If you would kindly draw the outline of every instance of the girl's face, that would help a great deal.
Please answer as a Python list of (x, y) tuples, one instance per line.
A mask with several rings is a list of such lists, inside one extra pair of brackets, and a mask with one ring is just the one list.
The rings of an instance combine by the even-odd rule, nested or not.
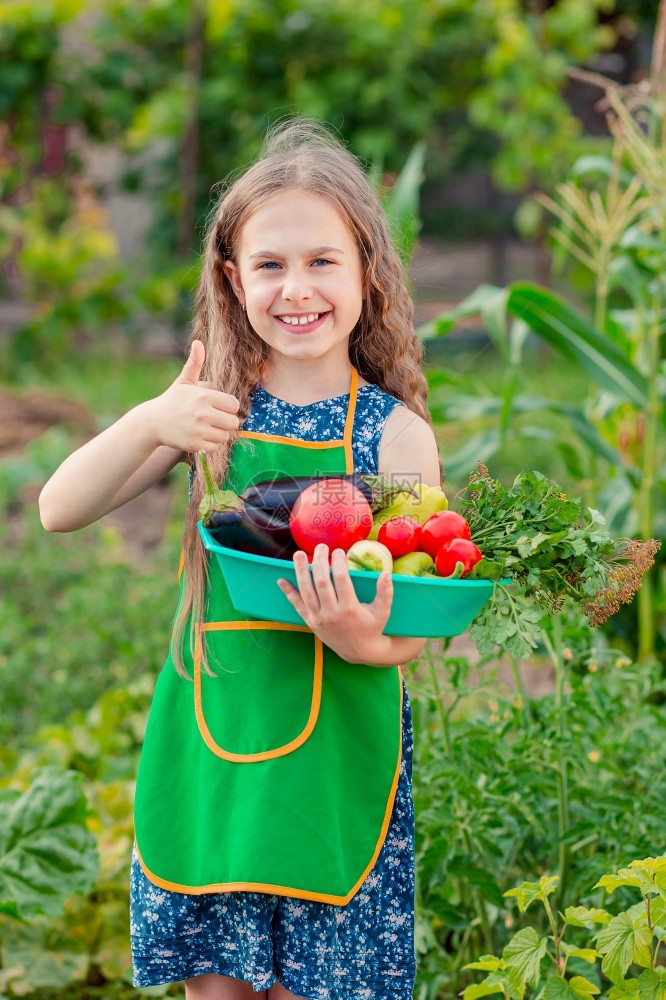
[(337, 359), (342, 362), (348, 358), (348, 339), (360, 316), (363, 302), (363, 274), (356, 242), (339, 212), (326, 198), (311, 192), (295, 189), (281, 192), (272, 197), (251, 215), (241, 229), (235, 262), (226, 261), (225, 271), (239, 300), (246, 306), (249, 322), (258, 335), (273, 351), (293, 360)]

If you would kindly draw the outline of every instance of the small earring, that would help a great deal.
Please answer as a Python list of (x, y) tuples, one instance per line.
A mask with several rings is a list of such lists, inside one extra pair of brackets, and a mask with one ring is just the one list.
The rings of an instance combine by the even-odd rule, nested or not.
[(246, 305), (243, 303), (241, 303), (242, 309), (244, 311), (246, 311)]

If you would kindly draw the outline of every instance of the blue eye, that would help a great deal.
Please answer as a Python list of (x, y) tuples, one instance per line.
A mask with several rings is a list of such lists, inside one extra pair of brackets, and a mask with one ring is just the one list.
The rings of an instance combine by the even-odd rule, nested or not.
[(273, 261), (270, 261), (263, 263), (260, 265), (260, 269), (273, 269), (280, 266), (275, 262)]
[(320, 258), (314, 261), (314, 264), (329, 264), (332, 262), (328, 260)]

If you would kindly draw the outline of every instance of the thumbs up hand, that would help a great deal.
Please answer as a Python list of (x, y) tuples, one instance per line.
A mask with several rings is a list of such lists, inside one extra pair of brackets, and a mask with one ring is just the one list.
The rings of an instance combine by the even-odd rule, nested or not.
[(205, 347), (201, 341), (195, 339), (192, 343), (188, 357), (179, 376), (175, 379), (173, 384), (198, 384), (200, 375), (205, 359)]
[(198, 379), (205, 360), (205, 347), (201, 341), (195, 340), (192, 344), (189, 356), (177, 378), (162, 394), (146, 404), (156, 439), (161, 444), (187, 452), (211, 452), (229, 438), (230, 432), (238, 428), (240, 420), (236, 415), (239, 408), (239, 401), (232, 395), (209, 387)]

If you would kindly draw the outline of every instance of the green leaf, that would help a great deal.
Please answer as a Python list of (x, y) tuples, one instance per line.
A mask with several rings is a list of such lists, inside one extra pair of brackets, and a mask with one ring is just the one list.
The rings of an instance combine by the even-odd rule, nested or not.
[(404, 264), (408, 264), (412, 256), (416, 239), (420, 228), (419, 205), (419, 193), (424, 174), (423, 172), (426, 152), (426, 142), (420, 141), (414, 145), (392, 188), (383, 201), (383, 206), (387, 216), (392, 236), (399, 255)]
[(13, 972), (8, 981), (14, 994), (21, 995), (41, 989), (60, 989), (84, 977), (89, 965), (89, 956), (83, 943), (54, 927), (50, 920), (42, 917), (29, 924), (13, 922), (2, 928), (3, 963)]
[(513, 970), (520, 988), (524, 988), (525, 984), (536, 986), (540, 977), (541, 960), (546, 953), (547, 941), (546, 937), (540, 938), (534, 928), (528, 927), (517, 932), (507, 944), (502, 952), (502, 956), (510, 970)]
[(600, 957), (598, 952), (594, 949), (590, 948), (582, 948), (571, 945), (563, 941), (560, 946), (566, 957), (575, 957), (591, 964), (594, 964), (597, 958)]
[(509, 294), (508, 289), (483, 283), (454, 308), (443, 312), (430, 323), (426, 324), (418, 330), (419, 336), (423, 338), (443, 336), (453, 329), (460, 320), (480, 313), (491, 337), (499, 342), (504, 341), (507, 335), (506, 306)]
[(504, 893), (504, 897), (515, 897), (521, 913), (525, 911), (532, 902), (536, 899), (544, 900), (548, 896), (554, 892), (555, 888), (559, 881), (559, 877), (556, 876), (552, 877), (542, 876), (538, 883), (524, 882), (518, 886)]
[(483, 558), (477, 563), (476, 563), (468, 575), (468, 579), (483, 579), (498, 580), (503, 576), (504, 570), (504, 566), (503, 562), (490, 560)]
[(666, 900), (660, 895), (659, 897), (652, 899), (650, 904), (651, 912), (651, 920), (653, 924), (662, 924), (666, 923)]
[(617, 984), (622, 980), (633, 961), (640, 965), (651, 964), (651, 956), (650, 949), (652, 936), (645, 920), (634, 923), (628, 913), (620, 913), (609, 922), (607, 926), (600, 931), (596, 938), (597, 949), (604, 957), (602, 963), (602, 971), (611, 981)]
[(666, 859), (660, 858), (649, 858), (642, 861), (634, 861), (626, 868), (620, 869), (618, 873), (603, 876), (595, 887), (605, 888), (611, 894), (617, 888), (623, 886), (629, 886), (638, 888), (643, 896), (654, 894), (659, 894), (663, 896), (666, 891)]
[[(638, 876), (633, 874), (628, 874), (627, 876), (607, 874), (603, 876), (593, 888), (604, 888), (610, 895), (618, 888), (623, 886), (639, 888), (640, 883)], [(624, 871), (628, 871), (626, 868)]]
[(569, 981), (568, 985), (573, 996), (581, 1000), (590, 1000), (590, 998), (600, 992), (600, 988), (583, 976), (575, 976)]
[(503, 959), (490, 955), (484, 955), (474, 962), (464, 965), (463, 969), (476, 969), (482, 971), (495, 972), (500, 970), (506, 968), (506, 963)]
[(588, 321), (552, 292), (531, 283), (516, 283), (509, 286), (508, 310), (528, 323), (532, 329), (555, 349), (578, 364), (594, 382), (638, 407), (646, 408), (648, 399), (647, 379), (632, 364), (620, 348), (593, 327)]
[[(617, 170), (617, 166), (610, 157), (606, 157), (596, 154), (590, 154), (579, 157), (570, 168), (567, 176), (572, 179), (579, 179), (589, 173), (599, 173), (607, 177), (615, 176)], [(632, 180), (634, 175), (626, 169), (622, 169), (619, 175), (619, 178), (623, 186), (627, 186)]]
[(657, 251), (662, 254), (666, 251), (666, 245), (654, 236), (649, 233), (644, 231), (640, 226), (636, 225), (627, 228), (623, 233), (619, 241), (620, 246), (626, 248), (637, 248)]
[(543, 1000), (589, 1000), (601, 991), (596, 985), (582, 976), (576, 976), (569, 980), (565, 980), (558, 976), (552, 976), (546, 982), (543, 993)]
[(597, 908), (589, 908), (581, 906), (571, 907), (566, 908), (563, 914), (560, 914), (565, 924), (572, 926), (582, 927), (593, 930), (596, 924), (607, 924), (611, 917), (605, 910)]
[(419, 330), (419, 335), (425, 337), (446, 335), (462, 318), (481, 313), (486, 327), (493, 340), (503, 345), (507, 338), (506, 311), (520, 320), (555, 349), (578, 364), (595, 383), (642, 409), (646, 407), (648, 395), (647, 379), (631, 362), (623, 350), (553, 292), (532, 283), (514, 283), (505, 289), (489, 285), (481, 285), (454, 309), (443, 313), (436, 319)]
[(462, 993), (463, 1000), (473, 1000), (496, 993), (502, 993), (508, 997), (509, 990), (505, 976), (498, 975), (497, 973), (492, 973), (480, 983), (476, 984), (470, 984)]
[(445, 456), (445, 464), (448, 478), (455, 479), (471, 471), (476, 465), (478, 461), (486, 462), (495, 455), (500, 446), (500, 436), (497, 430), (491, 429), (468, 437), (465, 442), (459, 449)]
[(637, 979), (639, 1000), (666, 1000), (666, 969), (662, 966), (655, 969), (647, 969), (639, 975)]
[(620, 466), (624, 463), (621, 455), (614, 447), (605, 440), (579, 407), (551, 401), (543, 407), (551, 412), (559, 414), (564, 417), (577, 435), (591, 450), (597, 456), (614, 465)]
[[(650, 893), (658, 893), (662, 899), (666, 900), (666, 855), (655, 858), (649, 857), (645, 859), (632, 861), (627, 867), (639, 877), (641, 891), (644, 896)], [(625, 868), (619, 873), (624, 875)]]
[(633, 979), (623, 980), (611, 988), (608, 994), (608, 1000), (635, 1000), (638, 996), (638, 979)]
[(18, 915), (25, 919), (39, 913), (55, 916), (60, 915), (65, 900), (75, 892), (88, 892), (94, 885), (99, 870), (95, 839), (85, 825), (86, 802), (81, 787), (81, 775), (49, 765), (38, 771), (27, 792), (0, 802), (0, 902), (4, 909), (14, 906)]

